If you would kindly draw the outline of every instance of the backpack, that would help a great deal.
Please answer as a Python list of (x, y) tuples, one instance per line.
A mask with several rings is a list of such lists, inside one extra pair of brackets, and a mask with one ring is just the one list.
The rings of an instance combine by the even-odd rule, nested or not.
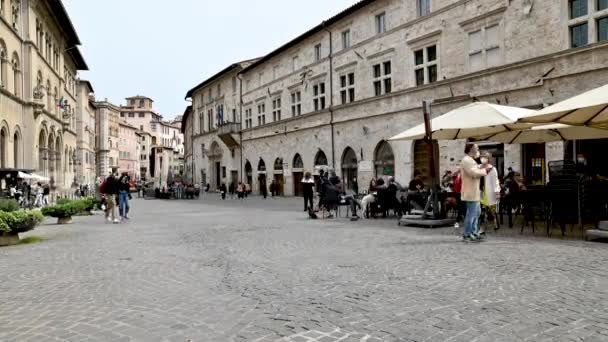
[(108, 179), (104, 180), (100, 186), (100, 192), (101, 194), (105, 194), (105, 189), (107, 182), (107, 180)]

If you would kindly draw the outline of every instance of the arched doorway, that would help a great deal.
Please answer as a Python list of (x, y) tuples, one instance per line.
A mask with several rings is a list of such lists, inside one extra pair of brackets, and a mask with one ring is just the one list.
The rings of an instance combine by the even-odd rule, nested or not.
[(253, 182), (253, 178), (252, 167), (251, 163), (248, 160), (245, 165), (245, 171), (246, 179), (246, 183), (250, 185), (251, 186)]
[(386, 141), (382, 141), (377, 146), (374, 154), (375, 174), (376, 178), (385, 178), (396, 175), (394, 170), (395, 162), (394, 154), (391, 145)]
[(46, 137), (45, 133), (42, 129), (39, 134), (38, 147), (38, 170), (42, 175), (47, 176), (46, 167), (47, 154), (46, 145)]
[(22, 152), (21, 148), (21, 139), (20, 132), (18, 128), (16, 128), (15, 131), (13, 138), (13, 162), (14, 168), (20, 168), (21, 166), (21, 156)]
[[(47, 164), (51, 186), (54, 186), (56, 181), (55, 160), (56, 156), (55, 143), (55, 138), (53, 132), (49, 136), (46, 146), (47, 146), (47, 158), (48, 156)], [(62, 170), (56, 170), (59, 172)]]
[(284, 173), (283, 175), (284, 169), (283, 160), (284, 159), (280, 158), (275, 159), (275, 160), (273, 168), (274, 178), (273, 177), (275, 187), (274, 188), (275, 195), (282, 196), (284, 195)]
[[(426, 141), (422, 140), (418, 140), (414, 142), (414, 177), (419, 174), (422, 176), (423, 181), (427, 187), (431, 185), (432, 179), (431, 174), (431, 170), (430, 145)], [(436, 173), (439, 177), (439, 148), (437, 140), (433, 140), (433, 146), (435, 153), (435, 167)]]
[(357, 157), (355, 152), (352, 148), (347, 147), (344, 152), (342, 158), (342, 175), (343, 181), (346, 185), (346, 189), (349, 190), (358, 191), (358, 186), (355, 186), (357, 181), (358, 173), (358, 164)]
[(0, 130), (0, 168), (6, 168), (8, 167), (7, 163), (8, 153), (8, 131), (5, 127), (1, 127)]
[(315, 169), (315, 173), (319, 173), (317, 172), (322, 169), (326, 170), (328, 167), (328, 162), (327, 158), (325, 154), (322, 150), (319, 149), (319, 150), (315, 156), (314, 163)]
[(56, 157), (55, 160), (55, 168), (57, 171), (57, 179), (56, 181), (60, 184), (64, 184), (64, 179), (66, 179), (66, 174), (61, 172), (62, 162), (62, 156), (61, 154), (62, 144), (59, 137), (57, 137), (55, 144)]
[(296, 153), (293, 159), (292, 168), (294, 184), (294, 196), (303, 196), (303, 190), (302, 181), (304, 174), (304, 167), (303, 160), (300, 154)]
[(258, 163), (258, 169), (257, 167), (258, 173), (258, 189), (260, 194), (263, 195), (262, 191), (263, 189), (267, 189), (266, 172), (266, 166), (264, 160), (260, 158), (259, 162)]
[(222, 168), (221, 163), (223, 152), (221, 148), (215, 140), (211, 145), (209, 155), (208, 154), (209, 161), (209, 165), (211, 168), (212, 185), (216, 191), (220, 187), (222, 179), (222, 172), (221, 174)]

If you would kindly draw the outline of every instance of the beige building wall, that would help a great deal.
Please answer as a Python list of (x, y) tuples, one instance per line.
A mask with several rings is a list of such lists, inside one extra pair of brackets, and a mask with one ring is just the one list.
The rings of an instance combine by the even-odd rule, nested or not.
[(12, 1), (5, 3), (6, 8), (0, 21), (0, 111), (0, 167), (32, 169), (50, 178), (55, 188), (60, 191), (72, 185), (76, 175), (74, 154), (77, 148), (76, 137), (76, 76), (78, 70), (86, 70), (87, 67), (77, 47), (80, 42), (61, 3), (45, 1)]
[(89, 81), (77, 81), (77, 103), (76, 114), (77, 150), (75, 163), (76, 165), (76, 182), (79, 184), (87, 184), (92, 187), (95, 184), (96, 176), (96, 145), (95, 140), (96, 130), (95, 109), (92, 102), (94, 98), (92, 86)]
[(119, 135), (119, 169), (120, 173), (127, 173), (134, 181), (140, 178), (140, 163), (139, 159), (140, 155), (140, 137), (135, 127), (130, 125), (125, 122), (120, 122)]

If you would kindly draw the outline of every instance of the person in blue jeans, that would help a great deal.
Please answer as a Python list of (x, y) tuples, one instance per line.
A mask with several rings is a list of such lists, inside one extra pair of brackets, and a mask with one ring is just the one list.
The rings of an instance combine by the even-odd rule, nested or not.
[(121, 218), (121, 221), (124, 221), (130, 218), (128, 217), (130, 206), (129, 208), (130, 191), (129, 178), (127, 175), (123, 175), (119, 182), (119, 192), (118, 196), (119, 208), (119, 214)]
[(461, 173), (462, 181), (461, 198), (466, 210), (464, 225), (463, 241), (468, 242), (475, 241), (479, 241), (480, 237), (475, 234), (479, 223), (479, 219), (481, 212), (480, 201), (481, 203), (480, 179), (486, 176), (492, 168), (491, 164), (487, 163), (480, 165), (474, 160), (480, 156), (479, 147), (475, 144), (467, 144), (465, 148), (465, 155), (461, 163)]

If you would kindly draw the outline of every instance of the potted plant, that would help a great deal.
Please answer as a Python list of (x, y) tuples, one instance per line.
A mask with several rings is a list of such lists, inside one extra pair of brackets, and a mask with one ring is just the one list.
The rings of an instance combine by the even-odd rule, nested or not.
[(57, 224), (70, 224), (72, 221), (72, 216), (80, 213), (83, 207), (81, 202), (76, 201), (66, 200), (62, 200), (57, 204), (52, 206), (46, 207), (41, 210), (41, 213), (45, 216), (57, 218), (58, 220)]
[[(19, 233), (23, 233), (33, 229), (42, 222), (43, 218), (42, 214), (38, 211), (34, 210), (14, 210), (10, 211), (0, 210), (0, 246), (5, 246), (14, 245), (19, 243)], [(4, 204), (0, 204), (0, 209), (8, 209)]]

